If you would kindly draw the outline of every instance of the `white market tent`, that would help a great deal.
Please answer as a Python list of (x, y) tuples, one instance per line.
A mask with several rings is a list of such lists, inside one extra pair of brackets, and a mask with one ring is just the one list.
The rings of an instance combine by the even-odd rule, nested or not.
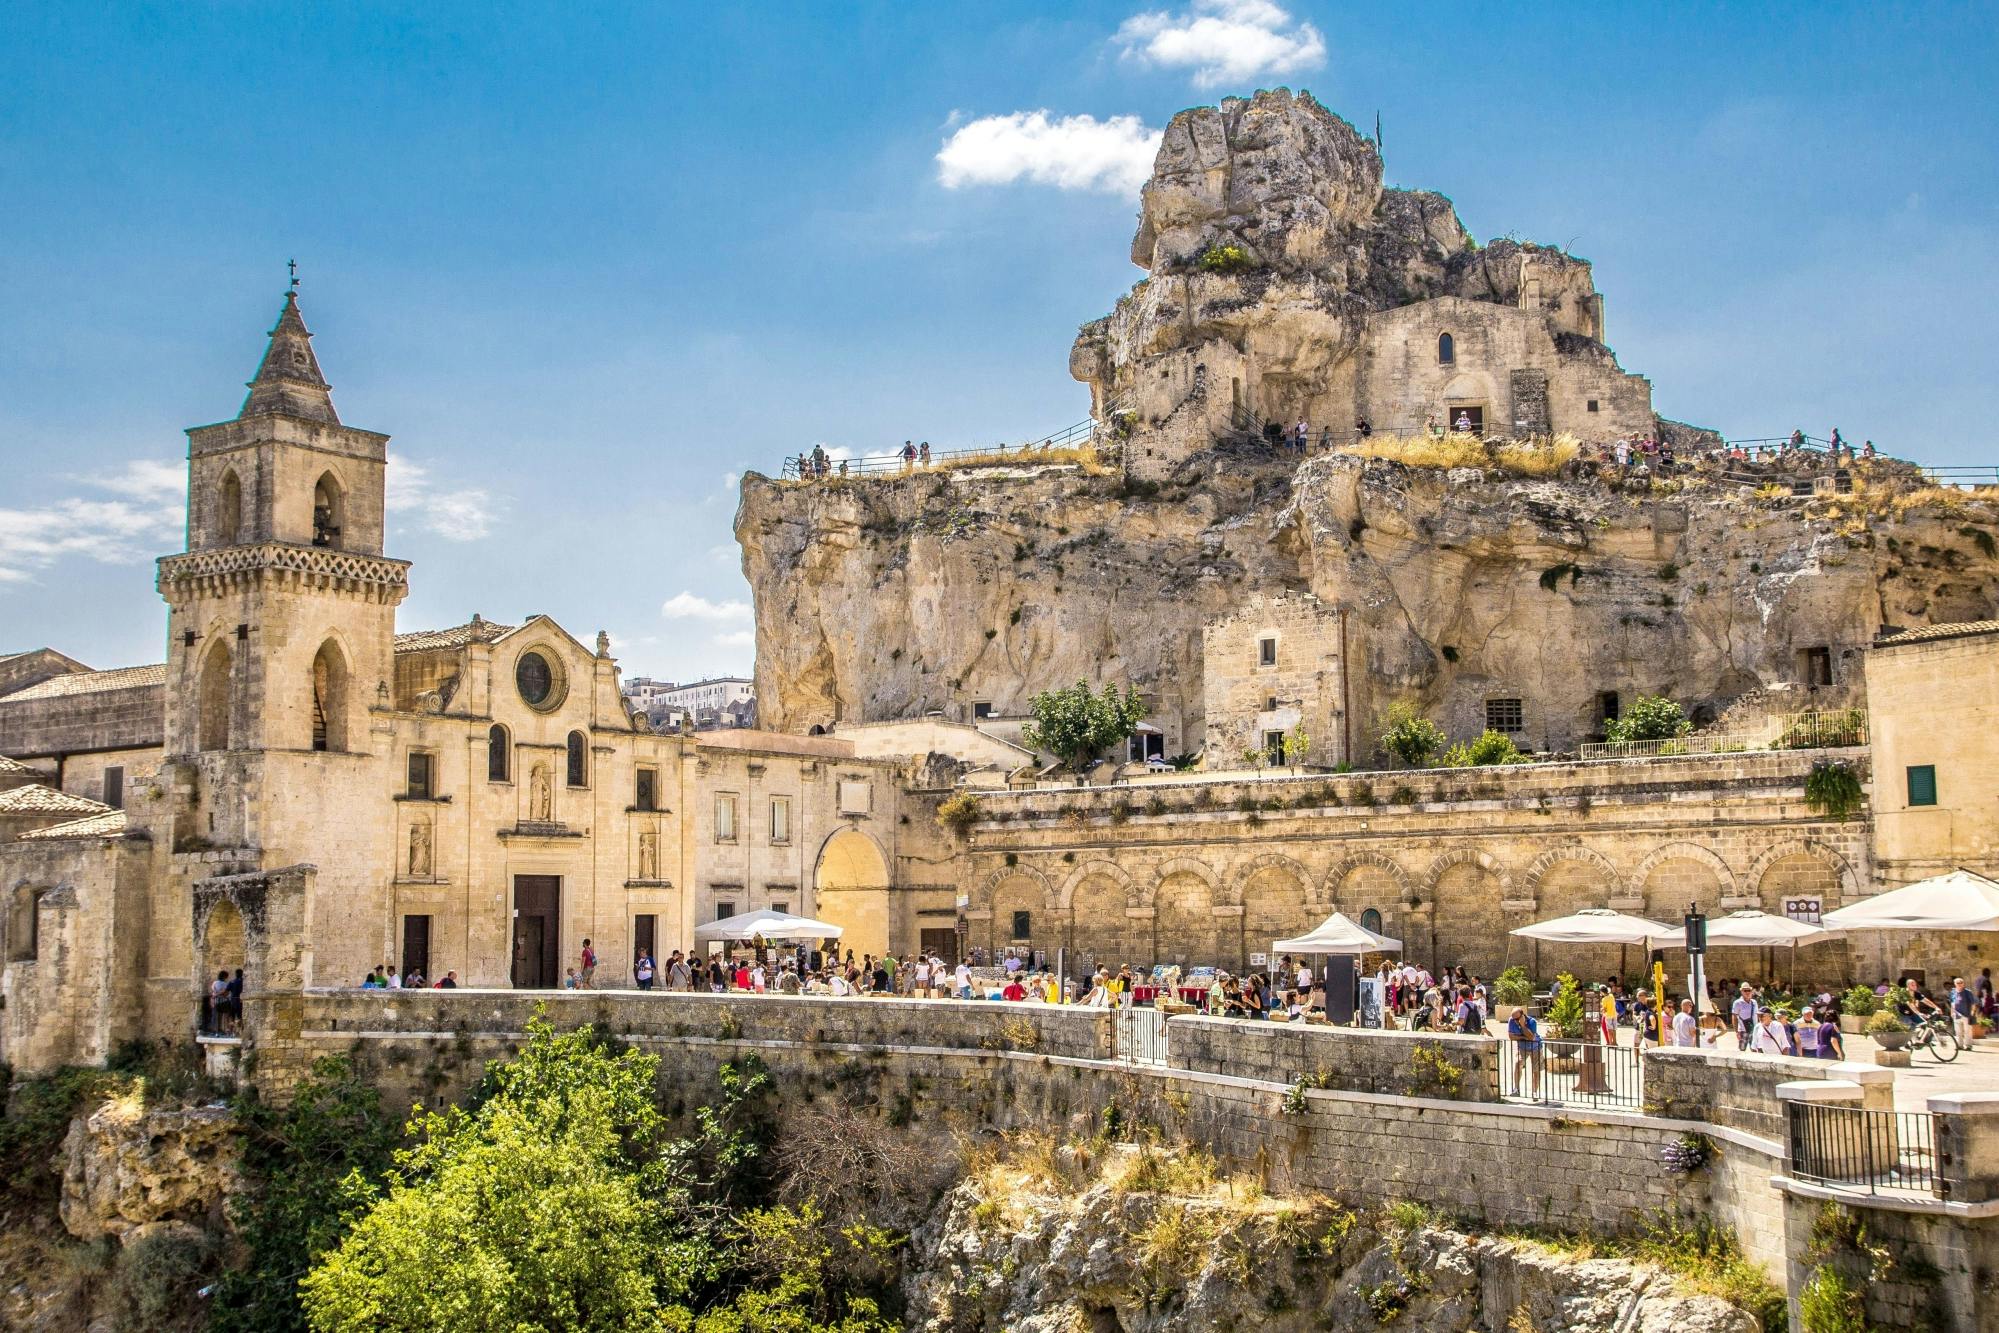
[(1273, 950), (1280, 953), (1342, 955), (1381, 952), (1400, 953), (1402, 945), (1399, 940), (1368, 930), (1341, 913), (1336, 912), (1308, 934), (1274, 943)]
[(1670, 934), (1669, 928), (1649, 920), (1608, 909), (1584, 909), (1572, 915), (1513, 929), (1511, 935), (1549, 942), (1591, 944), (1646, 945), (1657, 938)]
[(1908, 930), (1999, 931), (1999, 883), (1961, 868), (1948, 873), (1885, 892), (1824, 915), (1823, 924), (1843, 930)]
[[(1754, 909), (1747, 909), (1709, 918), (1706, 933), (1708, 946), (1751, 947), (1792, 947), (1837, 937), (1841, 931)], [(1669, 929), (1651, 940), (1653, 948), (1684, 948), (1685, 931)]]
[(837, 939), (844, 933), (842, 927), (814, 919), (795, 916), (769, 909), (759, 909), (713, 921), (697, 927), (694, 934), (698, 941), (741, 941), (759, 937), (772, 940)]

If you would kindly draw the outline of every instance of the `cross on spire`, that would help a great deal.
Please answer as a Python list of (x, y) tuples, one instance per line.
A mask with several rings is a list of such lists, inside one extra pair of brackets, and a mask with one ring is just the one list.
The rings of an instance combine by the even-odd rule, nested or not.
[(296, 290), (300, 285), (300, 281), (297, 275), (297, 264), (295, 259), (289, 259), (287, 265), (290, 276), (290, 288)]

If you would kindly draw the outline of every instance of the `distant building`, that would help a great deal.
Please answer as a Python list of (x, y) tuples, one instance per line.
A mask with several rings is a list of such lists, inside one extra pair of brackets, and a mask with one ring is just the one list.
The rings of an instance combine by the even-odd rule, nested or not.
[(753, 681), (747, 678), (721, 677), (680, 684), (638, 676), (625, 684), (624, 694), (629, 707), (646, 715), (656, 730), (754, 728), (757, 720)]

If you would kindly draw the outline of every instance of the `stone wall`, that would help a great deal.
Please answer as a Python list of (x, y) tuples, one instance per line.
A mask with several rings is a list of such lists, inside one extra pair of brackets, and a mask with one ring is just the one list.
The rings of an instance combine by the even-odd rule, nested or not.
[(1692, 1048), (1663, 1047), (1642, 1052), (1646, 1107), (1662, 1116), (1729, 1126), (1781, 1142), (1787, 1134), (1786, 1105), (1775, 1093), (1779, 1085), (1796, 1081), (1836, 1079), (1860, 1083), (1865, 1105), (1875, 1109), (1893, 1109), (1892, 1071), (1870, 1065), (1793, 1057), (1780, 1057)]
[[(1357, 919), (1372, 911), (1410, 959), (1431, 966), (1461, 963), (1487, 978), (1513, 963), (1544, 979), (1564, 970), (1594, 980), (1619, 969), (1617, 947), (1537, 946), (1507, 933), (1524, 922), (1606, 905), (1674, 923), (1692, 902), (1713, 913), (1754, 906), (1781, 913), (1790, 897), (1816, 896), (1826, 910), (1863, 893), (1869, 879), (1866, 821), (1829, 822), (1805, 806), (1802, 786), (1814, 762), (1829, 755), (1864, 764), (1864, 752), (1848, 749), (1335, 775), (1265, 775), (1213, 782), (1170, 775), (1107, 788), (986, 793), (961, 866), (971, 907), (1010, 929), (1015, 911), (1029, 912), (1036, 948), (1068, 948), (1071, 967), (1215, 964), (1239, 972), (1276, 940), (1305, 932), (1337, 909)], [(1864, 938), (1812, 946), (1798, 965), (1829, 980), (1874, 969), (1881, 940)], [(1762, 976), (1766, 964), (1759, 950), (1717, 950), (1709, 959), (1710, 976)], [(1628, 975), (1645, 967), (1644, 951), (1632, 949), (1621, 959)]]
[[(1239, 765), (1246, 750), (1269, 751), (1266, 739), (1274, 731), (1294, 740), (1302, 733), (1308, 748), (1292, 757), (1278, 752), (1269, 761), (1336, 765), (1351, 758), (1343, 746), (1345, 662), (1341, 640), (1342, 616), (1310, 595), (1270, 595), (1253, 596), (1239, 612), (1210, 624), (1203, 632), (1203, 678), (1207, 768), (1224, 769)], [(1263, 660), (1267, 642), (1271, 661)]]
[[(1340, 1091), (1439, 1097), (1476, 1102), (1498, 1101), (1498, 1038), (1453, 1034), (1414, 1036), (1406, 1033), (1303, 1024), (1278, 1024), (1186, 1016), (1168, 1019), (1168, 1062), (1170, 1067), (1289, 1085), (1303, 1078)], [(1458, 1075), (1454, 1086), (1444, 1066)]]
[(161, 745), (165, 714), (164, 683), (155, 681), (126, 688), (97, 690), (46, 696), (37, 690), (28, 699), (0, 699), (0, 753), (24, 761), (45, 757), (65, 757), (77, 753), (118, 750), (153, 752)]

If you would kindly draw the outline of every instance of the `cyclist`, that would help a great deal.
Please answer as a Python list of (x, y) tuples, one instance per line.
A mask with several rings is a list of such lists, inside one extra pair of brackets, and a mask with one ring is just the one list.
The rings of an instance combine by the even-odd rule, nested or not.
[(1904, 987), (1895, 994), (1895, 1007), (1899, 1016), (1913, 1028), (1920, 1023), (1944, 1016), (1944, 1011), (1928, 994), (1921, 990), (1916, 980), (1912, 977), (1905, 979)]

